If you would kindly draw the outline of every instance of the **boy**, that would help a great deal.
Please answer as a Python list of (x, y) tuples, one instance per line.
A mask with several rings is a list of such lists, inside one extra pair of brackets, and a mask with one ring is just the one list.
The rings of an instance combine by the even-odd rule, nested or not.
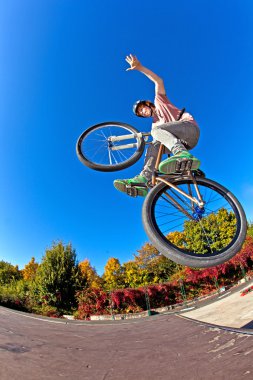
[(191, 162), (191, 170), (199, 169), (200, 161), (188, 152), (188, 149), (192, 149), (197, 144), (199, 137), (199, 128), (192, 115), (177, 108), (167, 98), (163, 81), (159, 76), (141, 64), (137, 57), (130, 54), (125, 58), (130, 66), (127, 70), (135, 70), (139, 71), (148, 77), (155, 85), (155, 98), (154, 103), (147, 100), (140, 100), (135, 103), (133, 109), (134, 113), (139, 117), (152, 117), (153, 119), (151, 134), (154, 140), (149, 147), (145, 158), (144, 167), (140, 174), (131, 179), (119, 179), (114, 181), (114, 185), (117, 190), (127, 193), (127, 186), (130, 185), (135, 187), (137, 195), (146, 197), (148, 190), (146, 183), (151, 180), (160, 143), (164, 145), (173, 156), (168, 158), (160, 163), (159, 167), (159, 171), (165, 174), (175, 173), (177, 162), (183, 159)]

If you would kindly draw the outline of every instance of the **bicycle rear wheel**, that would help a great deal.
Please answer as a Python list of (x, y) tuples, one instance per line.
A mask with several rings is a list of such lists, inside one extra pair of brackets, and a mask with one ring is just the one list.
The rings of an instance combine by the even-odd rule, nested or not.
[(104, 122), (91, 127), (82, 133), (77, 142), (76, 147), (77, 156), (83, 164), (95, 170), (108, 172), (120, 170), (124, 169), (134, 164), (139, 159), (143, 152), (145, 147), (145, 142), (141, 133), (133, 127), (127, 124), (118, 122)]
[[(215, 266), (223, 263), (233, 257), (241, 248), (246, 236), (247, 224), (245, 213), (240, 203), (232, 193), (221, 185), (211, 180), (200, 177), (196, 177), (197, 185), (204, 202), (204, 208), (198, 208), (195, 203), (190, 200), (165, 183), (161, 183), (155, 186), (149, 193), (144, 202), (142, 215), (144, 227), (148, 236), (156, 248), (164, 255), (170, 259), (180, 264), (192, 267), (202, 268)], [(198, 199), (197, 193), (192, 181), (189, 177), (181, 177), (173, 180), (173, 184), (186, 193)]]

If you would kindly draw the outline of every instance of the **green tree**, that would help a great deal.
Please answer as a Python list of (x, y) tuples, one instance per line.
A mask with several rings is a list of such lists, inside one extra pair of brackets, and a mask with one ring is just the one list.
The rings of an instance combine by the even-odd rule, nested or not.
[(131, 288), (135, 288), (147, 285), (149, 284), (149, 273), (147, 269), (140, 268), (137, 263), (133, 261), (129, 261), (129, 262), (123, 264), (122, 268), (123, 270), (123, 278), (124, 284), (126, 288), (130, 287)]
[(193, 221), (186, 221), (184, 227), (184, 231), (179, 233), (175, 232), (168, 234), (167, 238), (173, 242), (173, 239), (178, 239), (177, 243), (179, 243), (181, 247), (199, 254), (202, 254), (210, 252), (210, 246), (212, 250), (219, 249), (225, 246), (230, 242), (233, 237), (235, 233), (236, 225), (236, 221), (235, 216), (233, 212), (229, 212), (225, 209), (221, 209), (215, 214), (211, 214), (203, 218), (200, 223)]
[(0, 283), (1, 285), (8, 284), (14, 281), (18, 280), (22, 277), (21, 273), (18, 268), (18, 266), (14, 266), (11, 264), (2, 260), (1, 262), (0, 260)]
[(76, 260), (76, 254), (74, 249), (73, 251), (71, 244), (64, 246), (62, 242), (57, 243), (59, 244), (54, 243), (51, 249), (46, 250), (46, 252), (38, 269), (36, 279), (38, 287), (40, 299), (45, 304), (56, 307), (58, 309), (70, 310), (76, 303), (75, 300), (75, 293), (78, 288), (79, 282), (79, 273), (78, 264)]
[(253, 239), (253, 222), (249, 222), (248, 226), (247, 235), (252, 237)]

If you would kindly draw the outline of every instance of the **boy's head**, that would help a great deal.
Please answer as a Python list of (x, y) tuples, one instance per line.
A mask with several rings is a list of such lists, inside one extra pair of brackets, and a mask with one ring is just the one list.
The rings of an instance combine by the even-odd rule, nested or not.
[(155, 109), (155, 105), (150, 101), (146, 100), (139, 100), (134, 104), (133, 108), (133, 112), (139, 117), (143, 117), (145, 118), (149, 117), (152, 117)]

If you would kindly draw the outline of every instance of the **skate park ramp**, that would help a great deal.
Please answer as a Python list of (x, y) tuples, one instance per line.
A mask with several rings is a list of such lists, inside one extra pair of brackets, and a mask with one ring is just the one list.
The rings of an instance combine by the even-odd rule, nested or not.
[(88, 322), (82, 321), (70, 321), (37, 316), (0, 307), (0, 354), (1, 358), (0, 373), (0, 380), (31, 379), (61, 379), (100, 380), (165, 379), (176, 380), (185, 379), (189, 380), (228, 379), (253, 379), (252, 357), (253, 353), (253, 337), (250, 330), (231, 330), (196, 321), (188, 318), (190, 312), (182, 315), (174, 314), (166, 314), (133, 320)]
[[(253, 291), (251, 291), (242, 297), (242, 292), (247, 289), (249, 289), (253, 284), (253, 280), (233, 290), (222, 293), (216, 298), (214, 302), (207, 303), (204, 307), (198, 307), (185, 313), (184, 315), (189, 318), (211, 324), (233, 328), (242, 329), (253, 329)], [(252, 377), (253, 380), (253, 374)]]

